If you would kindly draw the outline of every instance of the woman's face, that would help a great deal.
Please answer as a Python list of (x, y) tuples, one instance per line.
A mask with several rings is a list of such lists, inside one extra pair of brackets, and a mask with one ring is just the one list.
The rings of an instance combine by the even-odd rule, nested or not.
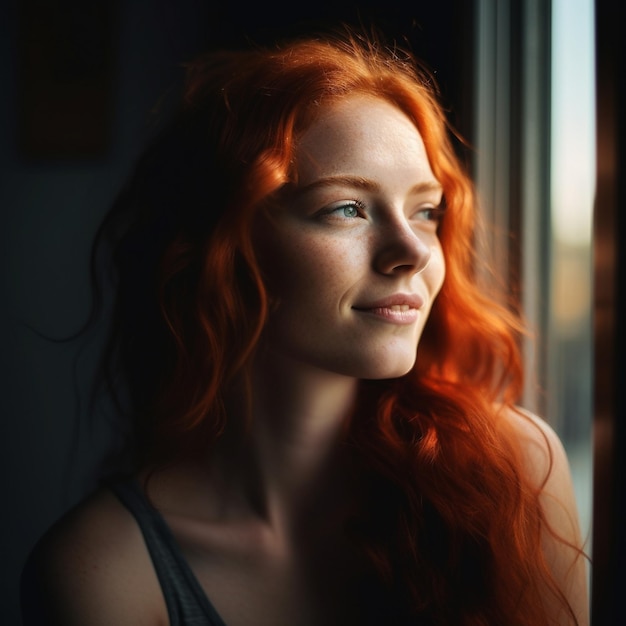
[(273, 306), (266, 333), (269, 349), (294, 362), (357, 378), (381, 379), (397, 377), (409, 372), (415, 361), (419, 340), (433, 302), (444, 280), (445, 266), (437, 231), (443, 189), (433, 175), (420, 134), (406, 115), (382, 99), (355, 96), (327, 107), (300, 139), (296, 151), (297, 184), (285, 194), (259, 226), (258, 239), (261, 262)]

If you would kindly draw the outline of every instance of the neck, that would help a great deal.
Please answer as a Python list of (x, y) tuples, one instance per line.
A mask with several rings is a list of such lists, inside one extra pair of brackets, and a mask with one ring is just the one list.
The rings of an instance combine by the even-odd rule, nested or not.
[[(256, 358), (251, 375), (251, 407), (247, 432), (230, 432), (223, 440), (217, 451), (218, 470), (228, 490), (237, 492), (255, 513), (266, 519), (270, 525), (278, 527), (294, 526), (301, 518), (309, 518), (312, 507), (326, 507), (343, 499), (338, 448), (349, 419), (356, 393), (358, 380), (314, 368), (282, 356), (269, 353)], [(234, 411), (245, 424), (245, 406), (233, 407)]]

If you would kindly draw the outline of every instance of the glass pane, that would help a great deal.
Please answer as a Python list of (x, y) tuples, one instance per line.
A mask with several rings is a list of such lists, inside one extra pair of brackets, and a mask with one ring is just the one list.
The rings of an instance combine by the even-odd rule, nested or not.
[(549, 299), (547, 412), (553, 425), (561, 436), (570, 458), (579, 504), (583, 536), (591, 538), (592, 484), (591, 440), (592, 406), (592, 347), (591, 336), (592, 272), (592, 212), (595, 189), (595, 133), (594, 26), (593, 0), (552, 0), (551, 123), (550, 191), (551, 211), (551, 269)]

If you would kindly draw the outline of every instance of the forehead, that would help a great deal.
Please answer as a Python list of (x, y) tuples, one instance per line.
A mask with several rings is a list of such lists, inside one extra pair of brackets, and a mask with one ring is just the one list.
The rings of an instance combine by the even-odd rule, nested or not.
[(296, 166), (299, 184), (306, 184), (321, 176), (330, 176), (344, 174), (357, 174), (368, 177), (384, 176), (386, 172), (405, 172), (413, 178), (434, 180), (422, 138), (414, 124), (407, 115), (395, 106), (383, 99), (359, 95), (335, 102), (325, 107), (313, 123), (300, 139), (296, 148)]

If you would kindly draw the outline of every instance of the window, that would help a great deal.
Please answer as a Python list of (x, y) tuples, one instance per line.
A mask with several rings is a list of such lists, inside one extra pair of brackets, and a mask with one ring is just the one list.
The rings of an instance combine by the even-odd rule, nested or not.
[(549, 293), (548, 360), (547, 375), (548, 411), (568, 450), (578, 496), (583, 532), (590, 538), (591, 522), (591, 453), (592, 449), (591, 420), (593, 409), (592, 329), (591, 325), (592, 295), (592, 223), (596, 170), (595, 129), (594, 20), (593, 0), (552, 0), (552, 41), (550, 197), (551, 217), (551, 288)]
[(501, 277), (517, 300), (536, 336), (524, 345), (528, 376), (523, 404), (545, 418), (561, 436), (570, 458), (584, 536), (590, 553), (592, 494), (591, 426), (592, 422), (591, 267), (591, 221), (595, 182), (594, 39), (593, 0), (476, 0), (476, 19), (475, 176), (481, 206), (496, 229), (489, 237)]

